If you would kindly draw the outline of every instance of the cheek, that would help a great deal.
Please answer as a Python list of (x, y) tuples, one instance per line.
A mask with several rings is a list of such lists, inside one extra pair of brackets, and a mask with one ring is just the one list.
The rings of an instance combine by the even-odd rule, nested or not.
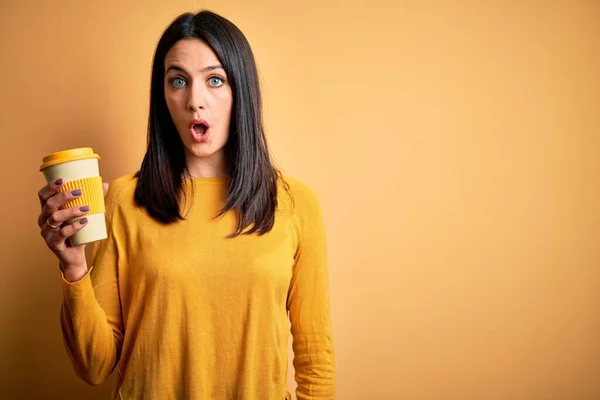
[(218, 103), (220, 112), (223, 118), (229, 121), (232, 108), (232, 96), (230, 92), (229, 93), (225, 92), (217, 98)]
[(165, 99), (167, 106), (168, 109), (174, 121), (177, 122), (181, 113), (180, 109), (180, 105), (181, 101), (180, 96), (176, 96), (171, 94), (165, 93)]

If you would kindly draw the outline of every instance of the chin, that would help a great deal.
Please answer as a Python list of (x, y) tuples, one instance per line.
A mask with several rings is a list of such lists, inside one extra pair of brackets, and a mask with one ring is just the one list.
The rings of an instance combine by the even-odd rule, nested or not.
[(218, 149), (214, 149), (209, 143), (204, 143), (200, 144), (194, 143), (186, 146), (189, 154), (194, 157), (203, 158), (208, 158), (218, 153)]
[(210, 150), (211, 149), (192, 149), (190, 152), (193, 157), (206, 158), (207, 158), (215, 154), (215, 152)]

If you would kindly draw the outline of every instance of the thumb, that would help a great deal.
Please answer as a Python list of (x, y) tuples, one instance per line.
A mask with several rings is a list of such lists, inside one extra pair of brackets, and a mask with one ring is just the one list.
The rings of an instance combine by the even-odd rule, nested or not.
[(109, 188), (109, 184), (105, 182), (104, 181), (103, 186), (104, 195), (106, 195)]

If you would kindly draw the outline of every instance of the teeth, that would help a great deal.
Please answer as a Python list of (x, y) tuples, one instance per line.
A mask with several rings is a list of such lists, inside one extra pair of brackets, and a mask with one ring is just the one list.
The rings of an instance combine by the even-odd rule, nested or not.
[(198, 124), (193, 127), (193, 128), (196, 134), (197, 134), (200, 136), (204, 136), (206, 132), (207, 127), (201, 124)]

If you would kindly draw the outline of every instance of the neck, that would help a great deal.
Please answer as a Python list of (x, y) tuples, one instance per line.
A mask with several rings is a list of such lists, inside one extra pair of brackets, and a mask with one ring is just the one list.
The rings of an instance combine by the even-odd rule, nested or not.
[(221, 151), (208, 157), (187, 156), (186, 161), (187, 167), (191, 178), (222, 178), (226, 177), (226, 166), (224, 154)]

